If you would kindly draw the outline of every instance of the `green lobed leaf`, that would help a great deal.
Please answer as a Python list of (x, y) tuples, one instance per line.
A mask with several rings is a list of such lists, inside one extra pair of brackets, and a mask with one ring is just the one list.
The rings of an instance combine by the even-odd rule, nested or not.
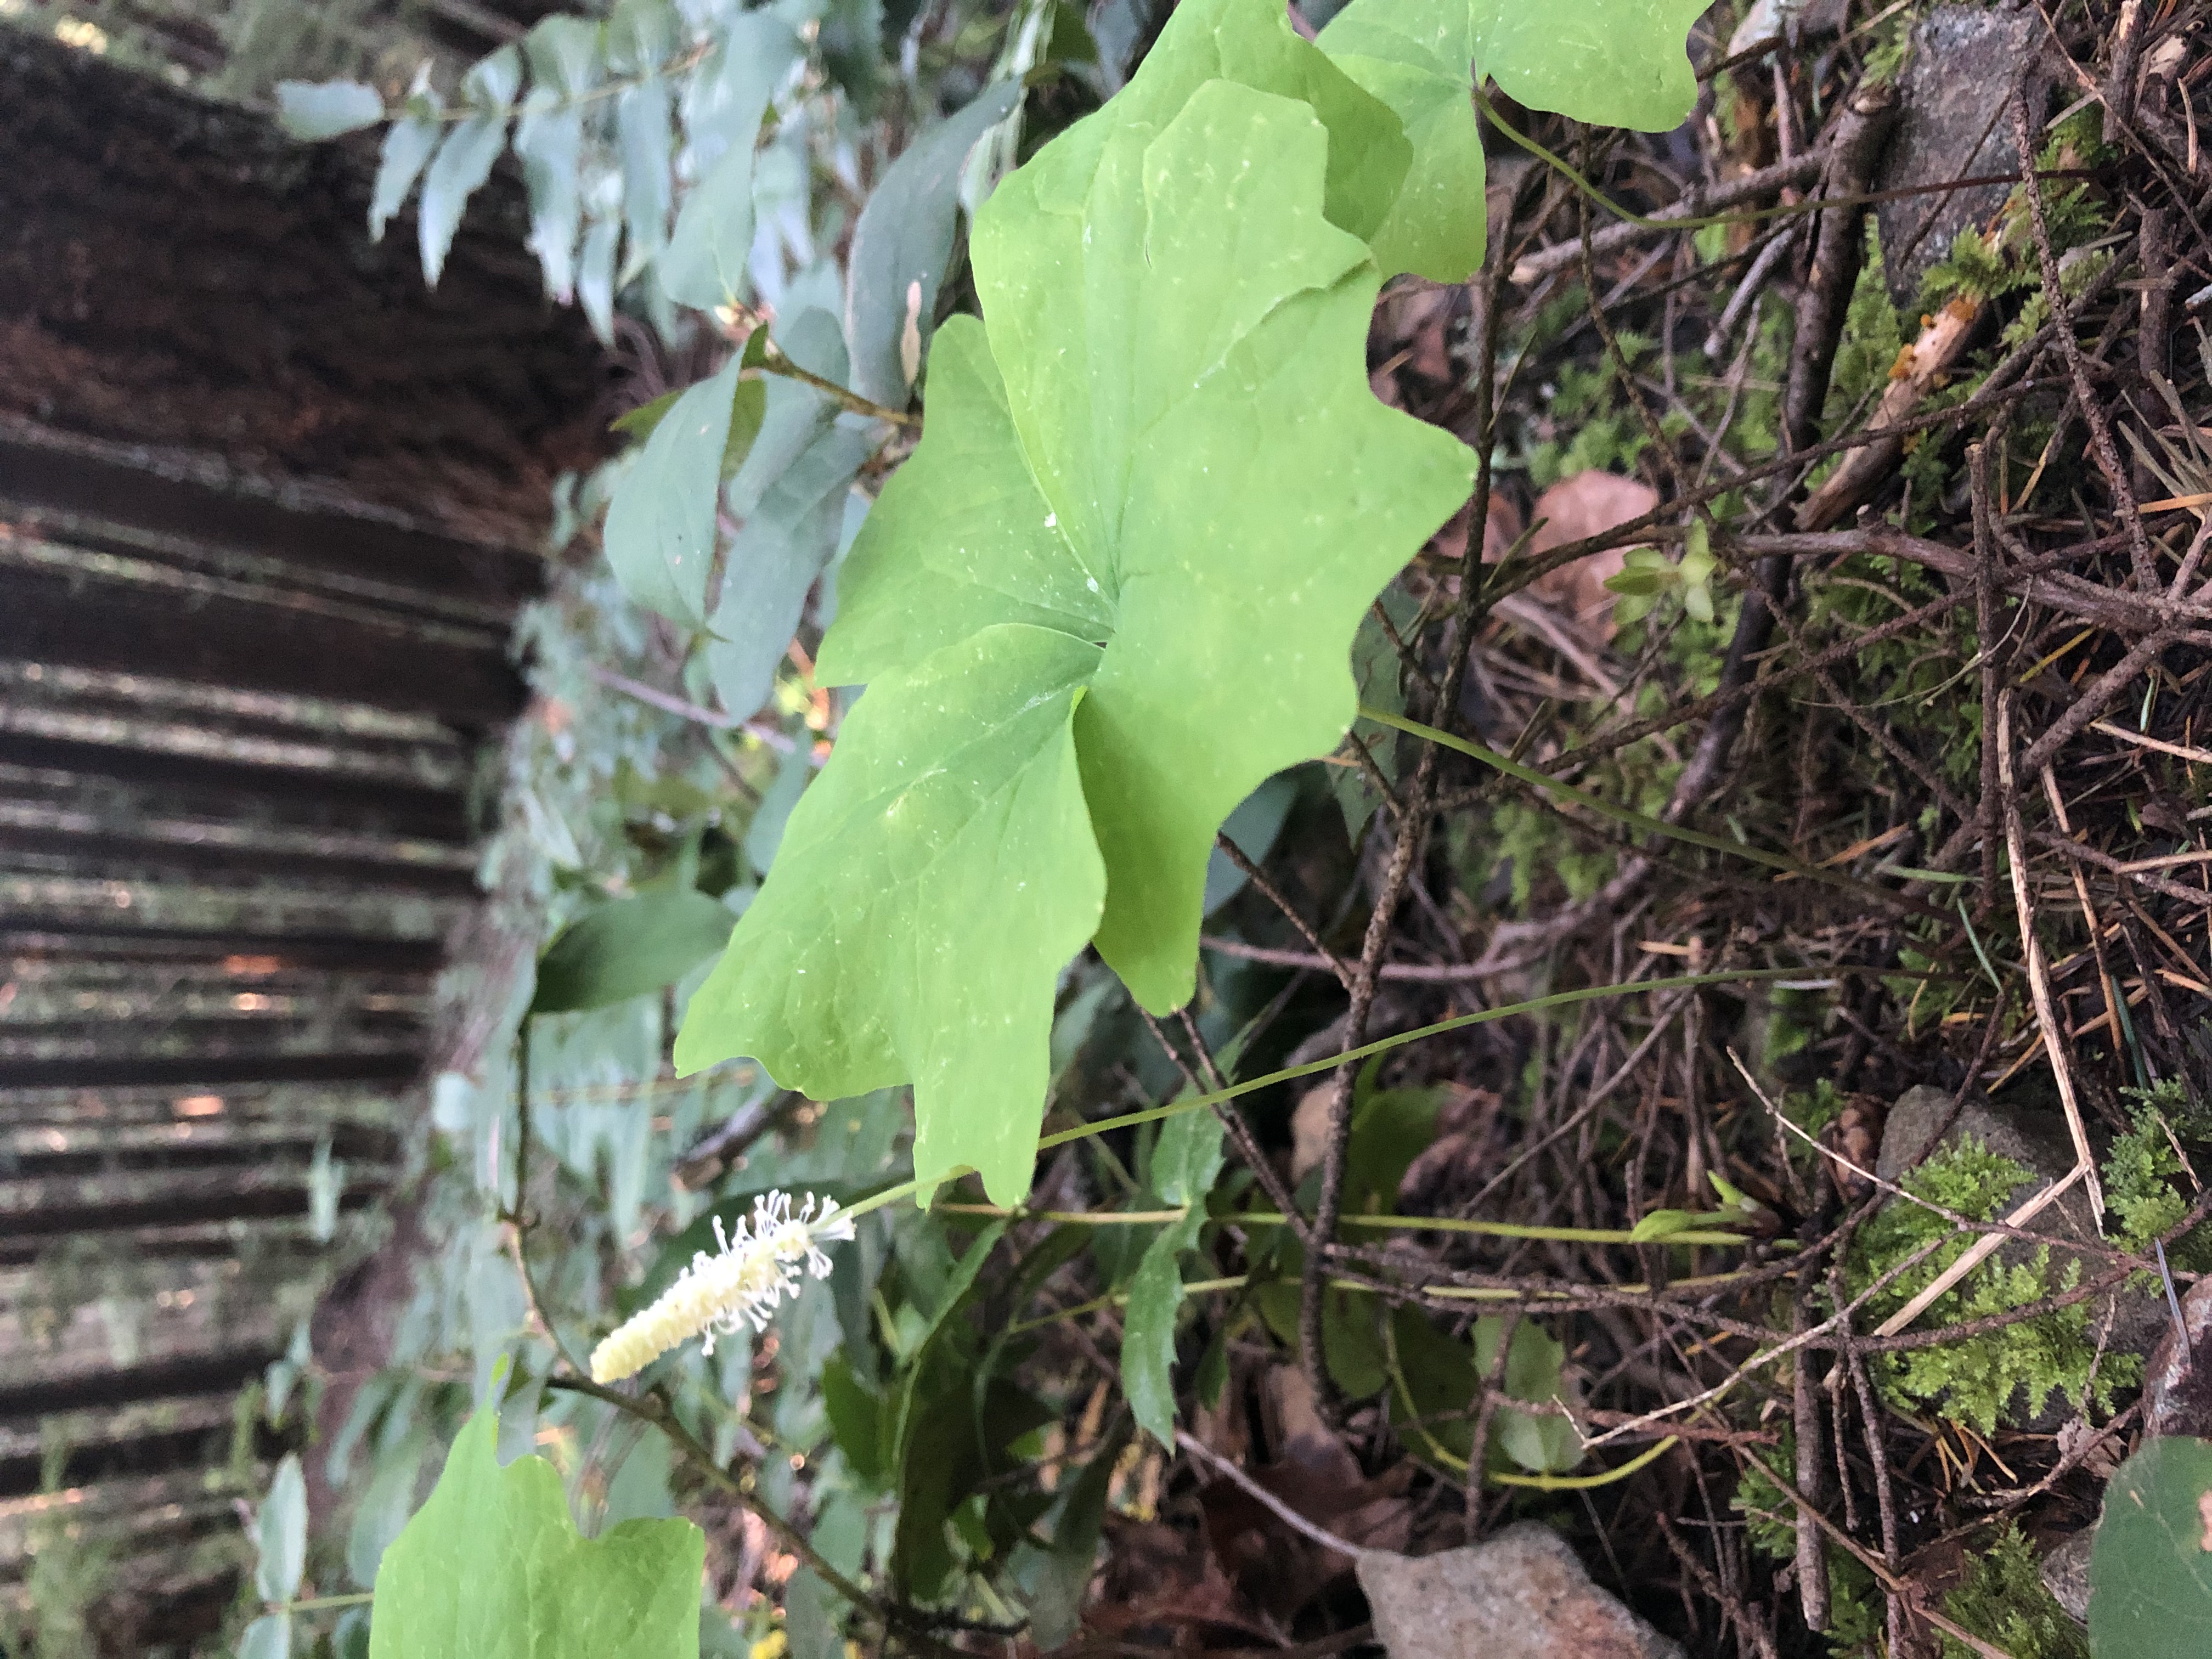
[(601, 1007), (672, 984), (724, 946), (736, 920), (729, 909), (703, 893), (687, 889), (649, 893), (603, 903), (572, 922), (553, 940), (539, 963), (532, 1013), (568, 1012)]
[(1683, 44), (1687, 32), (1707, 9), (1706, 0), (1550, 0), (1538, 7), (1519, 0), (1471, 0), (1471, 38), (1474, 64), (1510, 96), (1528, 107), (1553, 111), (1587, 124), (1665, 132), (1680, 125), (1696, 102), (1698, 83)]
[(1044, 1080), (1055, 973), (1096, 927), (1105, 878), (1087, 820), (1074, 752), (1073, 710), (1097, 651), (1056, 631), (1016, 624), (989, 628), (879, 682), (848, 716), (832, 760), (793, 809), (772, 872), (714, 973), (693, 998), (677, 1051), (685, 1071), (741, 1051), (757, 1056), (781, 1084), (827, 1100), (913, 1080), (919, 1098), (950, 1108), (921, 1111), (914, 1165), (925, 1185), (963, 1166), (978, 1170), (994, 1196), (1025, 1191)]
[(722, 461), (727, 446), (742, 362), (733, 356), (716, 374), (689, 388), (653, 426), (642, 450), (612, 491), (603, 539), (609, 566), (630, 599), (687, 626), (702, 626), (715, 543)]
[(1354, 0), (1321, 32), (1317, 43), (1354, 81), (1397, 113), (1413, 152), (1405, 182), (1372, 239), (1376, 260), (1386, 273), (1409, 271), (1440, 282), (1462, 282), (1482, 264), (1486, 231), (1483, 143), (1471, 100), (1472, 41), (1465, 19), (1466, 3), (1437, 5), (1434, 0)]
[[(1217, 826), (1266, 776), (1334, 748), (1356, 712), (1346, 653), (1374, 593), (1466, 496), (1473, 460), (1455, 439), (1380, 405), (1364, 378), (1364, 339), (1380, 277), (1364, 246), (1329, 216), (1364, 222), (1358, 180), (1395, 180), (1403, 149), (1385, 113), (1295, 37), (1264, 0), (1212, 0), (1180, 11), (1132, 88), (1005, 181), (977, 220), (974, 258), (986, 323), (956, 318), (938, 337), (923, 442), (878, 500), (840, 575), (841, 609), (819, 661), (825, 682), (870, 685), (822, 779), (795, 811), (778, 866), (686, 1019), (677, 1060), (686, 1070), (745, 1053), (789, 1085), (842, 1096), (910, 1079), (916, 1085), (916, 1174), (926, 1183), (970, 1164), (1002, 1203), (1024, 1192), (1045, 1088), (1054, 975), (1090, 936), (1146, 1008), (1164, 1012), (1190, 996), (1206, 872)], [(1312, 89), (1324, 109), (1206, 75), (1225, 63)]]
[(279, 1464), (270, 1491), (257, 1516), (255, 1534), (258, 1556), (255, 1577), (257, 1592), (265, 1602), (287, 1602), (295, 1598), (304, 1570), (307, 1537), (307, 1496), (299, 1455), (289, 1453)]
[(370, 1659), (697, 1659), (704, 1535), (686, 1520), (630, 1520), (588, 1541), (579, 1534), (555, 1468), (539, 1456), (525, 1455), (501, 1469), (495, 1456), (498, 1412), (489, 1406), (474, 1413), (456, 1439), (435, 1490), (383, 1556), (375, 1577)]
[(962, 173), (974, 144), (1018, 106), (1024, 88), (1018, 80), (990, 87), (959, 111), (925, 133), (900, 155), (872, 191), (855, 226), (848, 258), (844, 328), (852, 349), (852, 388), (872, 402), (903, 408), (920, 369), (945, 263), (951, 252)]
[(2207, 1626), (2212, 1624), (2212, 1441), (2180, 1437), (2151, 1438), (2115, 1473), (2106, 1489), (2102, 1519), (2096, 1530), (2090, 1566), (2089, 1635), (2097, 1659), (2187, 1659), (2203, 1651)]
[(1414, 149), (1411, 170), (1373, 242), (1385, 273), (1407, 270), (1437, 281), (1464, 281), (1482, 262), (1486, 221), (1482, 135), (1469, 94), (1478, 77), (1487, 76), (1519, 103), (1595, 124), (1665, 131), (1679, 125), (1696, 101), (1696, 78), (1680, 43), (1705, 6), (1705, 0), (1354, 0), (1322, 30), (1318, 43), (1356, 82), (1395, 111)]
[(374, 88), (357, 82), (336, 80), (320, 82), (283, 81), (276, 85), (279, 125), (289, 137), (304, 141), (324, 140), (374, 125), (383, 119), (386, 112), (381, 95)]

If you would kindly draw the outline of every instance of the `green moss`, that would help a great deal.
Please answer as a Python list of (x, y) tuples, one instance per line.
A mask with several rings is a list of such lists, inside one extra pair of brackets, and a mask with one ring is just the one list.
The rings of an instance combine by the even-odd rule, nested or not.
[[(2129, 1249), (2143, 1253), (2180, 1223), (2192, 1201), (2182, 1153), (2183, 1143), (2212, 1139), (2212, 1122), (2191, 1103), (2179, 1079), (2167, 1079), (2148, 1090), (2129, 1089), (2122, 1091), (2130, 1103), (2131, 1128), (2114, 1138), (2101, 1171), (2108, 1207), (2118, 1224), (2119, 1241)], [(2185, 1271), (2203, 1272), (2212, 1267), (2212, 1230), (2200, 1226), (2168, 1249), (2169, 1262)]]
[[(2042, 1580), (2037, 1554), (2015, 1526), (2008, 1522), (1990, 1543), (1969, 1553), (1972, 1565), (1966, 1580), (1944, 1597), (1944, 1611), (1960, 1626), (2018, 1659), (2091, 1659), (2086, 1633), (2065, 1613)], [(1948, 1635), (1942, 1640), (1942, 1659), (1975, 1659), (1972, 1649)]]
[[(1980, 1335), (1881, 1357), (1875, 1375), (1887, 1393), (1904, 1408), (1928, 1408), (1990, 1435), (2009, 1411), (2033, 1418), (2058, 1393), (2080, 1401), (2096, 1364), (2094, 1395), (2107, 1410), (2114, 1391), (2138, 1379), (2142, 1362), (2135, 1356), (2107, 1354), (2099, 1365), (2086, 1302)], [(1972, 1241), (1942, 1214), (1908, 1202), (1893, 1201), (1879, 1212), (1856, 1240), (1846, 1275), (1854, 1297), (1931, 1242), (1937, 1247), (1875, 1297), (1867, 1313), (1875, 1320), (1901, 1307), (1968, 1248)], [(1968, 1139), (1933, 1156), (1903, 1182), (1906, 1192), (1979, 1222), (1996, 1218), (2032, 1172)], [(2074, 1285), (2081, 1276), (2078, 1262), (2055, 1268), (2046, 1245), (2024, 1260), (1992, 1259), (1936, 1300), (1919, 1322), (1923, 1329), (2004, 1313)]]
[[(1831, 1544), (1824, 1550), (1830, 1593), (1830, 1617), (1825, 1632), (1834, 1659), (1874, 1659), (1885, 1626), (1884, 1604), (1873, 1575), (1854, 1557)], [(1746, 1539), (1753, 1553), (1771, 1561), (1788, 1561), (1795, 1558), (1796, 1545), (1795, 1505), (1759, 1466), (1747, 1466), (1740, 1476), (1730, 1507), (1743, 1517)], [(1779, 1448), (1760, 1454), (1764, 1460), (1778, 1468), (1795, 1466), (1795, 1439), (1785, 1431)]]

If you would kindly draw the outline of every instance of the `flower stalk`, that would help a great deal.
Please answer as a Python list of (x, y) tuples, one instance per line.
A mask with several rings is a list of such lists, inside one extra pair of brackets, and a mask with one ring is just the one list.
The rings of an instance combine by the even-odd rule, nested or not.
[(711, 1355), (717, 1336), (733, 1334), (746, 1322), (763, 1331), (781, 1300), (797, 1297), (805, 1273), (825, 1279), (832, 1267), (821, 1245), (854, 1237), (853, 1218), (834, 1200), (810, 1195), (795, 1212), (791, 1194), (775, 1190), (757, 1199), (752, 1212), (726, 1232), (719, 1216), (714, 1220), (718, 1251), (700, 1251), (660, 1297), (603, 1340), (591, 1355), (591, 1377), (595, 1383), (606, 1385), (633, 1376), (667, 1352), (694, 1337), (705, 1338), (705, 1352)]

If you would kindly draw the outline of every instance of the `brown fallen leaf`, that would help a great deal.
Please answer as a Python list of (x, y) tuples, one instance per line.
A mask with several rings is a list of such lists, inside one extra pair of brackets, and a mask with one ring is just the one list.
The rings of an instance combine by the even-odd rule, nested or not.
[[(1590, 468), (1559, 481), (1537, 496), (1531, 518), (1538, 526), (1526, 550), (1531, 557), (1610, 530), (1651, 513), (1659, 504), (1658, 492), (1640, 480)], [(1592, 646), (1601, 648), (1613, 638), (1614, 595), (1603, 584), (1623, 569), (1626, 548), (1605, 550), (1541, 576), (1523, 591), (1558, 608)]]

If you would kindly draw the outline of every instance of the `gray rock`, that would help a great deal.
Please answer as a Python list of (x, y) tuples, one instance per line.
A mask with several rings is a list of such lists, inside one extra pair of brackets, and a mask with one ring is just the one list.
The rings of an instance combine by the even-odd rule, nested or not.
[(1379, 1551), (1363, 1553), (1355, 1566), (1368, 1600), (1377, 1637), (1392, 1659), (1684, 1659), (1680, 1646), (1647, 1625), (1592, 1581), (1571, 1548), (1547, 1526), (1528, 1521), (1506, 1528), (1481, 1544), (1416, 1559)]
[[(2008, 106), (2014, 89), (2025, 83), (2031, 111), (2039, 116), (2049, 93), (2047, 32), (2034, 9), (1952, 5), (1936, 8), (1915, 27), (1908, 64), (1900, 83), (1902, 115), (1875, 185), (1881, 191), (1915, 190), (1961, 178), (2019, 174)], [(1891, 199), (1876, 209), (1888, 287), (1897, 304), (1913, 301), (1927, 270), (1948, 255), (1956, 234), (1969, 224), (1982, 225), (2002, 206), (2012, 186), (2006, 182)]]
[(2090, 1526), (2069, 1535), (2045, 1557), (2040, 1570), (2044, 1583), (2062, 1608), (2078, 1623), (2087, 1625), (2090, 1590), (2089, 1570), (2095, 1529)]
[(2166, 1308), (2161, 1334), (2147, 1362), (2142, 1403), (2144, 1432), (2154, 1436), (2212, 1437), (2212, 1277), (2200, 1279), (2181, 1300), (2182, 1322), (2189, 1340), (2185, 1346)]

